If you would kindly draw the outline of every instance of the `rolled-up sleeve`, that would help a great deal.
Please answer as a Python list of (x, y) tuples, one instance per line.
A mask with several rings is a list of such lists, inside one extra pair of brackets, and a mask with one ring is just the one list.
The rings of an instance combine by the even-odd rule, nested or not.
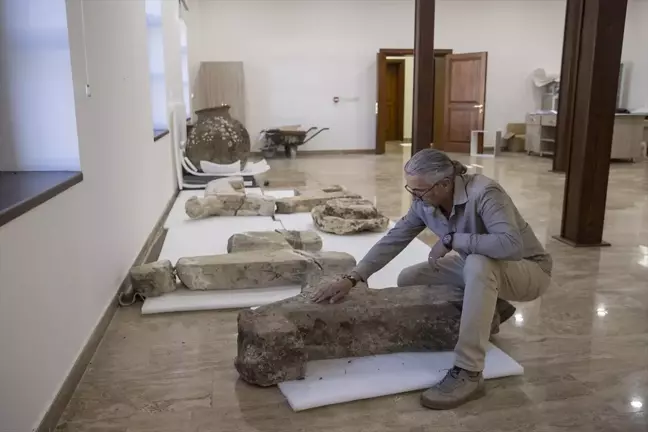
[(488, 234), (455, 233), (452, 246), (454, 250), (466, 254), (480, 254), (495, 259), (516, 261), (523, 259), (523, 240), (515, 216), (514, 206), (511, 199), (505, 191), (498, 187), (494, 186), (485, 189), (481, 197), (478, 207), (478, 212)]
[(425, 227), (425, 223), (416, 213), (412, 206), (406, 215), (398, 221), (392, 229), (379, 241), (374, 245), (356, 267), (353, 271), (365, 281), (373, 274), (381, 269), (400, 253)]

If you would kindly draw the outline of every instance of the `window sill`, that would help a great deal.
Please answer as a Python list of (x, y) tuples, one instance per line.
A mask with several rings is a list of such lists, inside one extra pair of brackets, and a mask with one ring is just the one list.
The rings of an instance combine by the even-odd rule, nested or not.
[(28, 171), (24, 172), (0, 172), (0, 227), (42, 204), (82, 181), (83, 177), (82, 172), (73, 172), (55, 171), (51, 172), (41, 171)]
[(156, 141), (160, 139), (169, 134), (169, 130), (167, 129), (154, 129), (153, 131), (154, 137), (154, 141)]

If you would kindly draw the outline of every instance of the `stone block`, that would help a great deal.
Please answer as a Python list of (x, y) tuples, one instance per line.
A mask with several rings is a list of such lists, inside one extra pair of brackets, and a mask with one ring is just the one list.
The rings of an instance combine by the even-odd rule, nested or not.
[(267, 196), (252, 194), (247, 194), (242, 205), (235, 214), (238, 216), (274, 216), (276, 205), (275, 198)]
[(277, 230), (277, 232), (281, 234), (290, 245), (295, 249), (310, 252), (317, 252), (321, 250), (323, 245), (321, 236), (317, 232), (313, 231)]
[(304, 378), (306, 361), (325, 359), (365, 356), (401, 352), (434, 351), (448, 351), (453, 349), (457, 341), (461, 314), (462, 299), (460, 293), (440, 287), (425, 287), (421, 286), (373, 290), (357, 286), (345, 300), (337, 304), (314, 304), (304, 293), (286, 300), (239, 313), (238, 320), (238, 352), (235, 365), (242, 379), (249, 383), (261, 386), (271, 386), (283, 381)]
[(275, 250), (267, 249), (208, 256), (181, 258), (176, 265), (176, 273), (186, 287), (193, 290), (222, 290), (256, 288), (289, 285), (304, 285), (308, 283), (317, 283), (324, 275), (334, 272), (340, 273), (350, 271), (356, 264), (355, 260), (351, 255), (341, 252), (324, 252), (312, 253), (297, 251), (289, 248)]
[(301, 284), (306, 274), (315, 269), (313, 260), (289, 249), (281, 250), (261, 250), (199, 257), (181, 258), (176, 265), (176, 273), (185, 286), (192, 290), (222, 290), (254, 288)]
[(277, 199), (277, 214), (286, 214), (302, 212), (310, 212), (315, 207), (323, 204), (332, 199), (345, 197), (356, 198), (360, 198), (360, 195), (349, 192), (343, 189), (339, 190), (334, 187), (332, 192), (325, 192), (324, 190), (314, 191), (305, 191), (296, 196)]
[(210, 181), (206, 186), (204, 195), (207, 196), (220, 194), (225, 193), (239, 193), (243, 194), (245, 192), (244, 181), (243, 177), (237, 176), (233, 176), (231, 177), (223, 178)]
[(212, 216), (273, 216), (275, 212), (275, 202), (274, 198), (260, 195), (247, 195), (236, 193), (225, 193), (214, 195), (210, 195), (203, 198), (193, 197), (188, 200), (185, 205), (185, 209), (188, 216), (193, 219), (197, 219)]
[(228, 240), (227, 251), (230, 253), (243, 252), (259, 250), (269, 250), (292, 249), (291, 245), (287, 240), (285, 236), (276, 231), (261, 231), (257, 232), (248, 232), (233, 234)]
[(389, 219), (378, 212), (371, 202), (363, 199), (349, 198), (340, 198), (327, 201), (325, 204), (315, 207), (311, 213), (313, 220), (315, 226), (322, 231), (340, 235), (351, 234), (366, 231), (385, 231), (389, 225)]
[(173, 267), (170, 261), (163, 260), (134, 267), (130, 269), (130, 278), (134, 291), (144, 297), (155, 297), (176, 290), (176, 280)]
[(315, 231), (301, 231), (277, 230), (275, 231), (263, 231), (238, 233), (231, 236), (228, 241), (228, 253), (237, 252), (242, 252), (256, 250), (265, 250), (290, 249), (303, 250), (309, 252), (316, 252), (321, 250), (322, 246), (322, 239)]

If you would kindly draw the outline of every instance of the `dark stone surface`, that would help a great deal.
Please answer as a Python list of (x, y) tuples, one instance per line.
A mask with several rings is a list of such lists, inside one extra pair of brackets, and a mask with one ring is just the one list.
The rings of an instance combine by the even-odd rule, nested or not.
[(336, 304), (315, 304), (310, 301), (307, 293), (253, 310), (243, 310), (238, 317), (238, 355), (234, 363), (242, 379), (249, 383), (261, 386), (271, 386), (283, 381), (298, 379), (304, 376), (306, 362), (312, 360), (364, 356), (399, 352), (446, 351), (454, 349), (458, 336), (462, 301), (461, 296), (441, 287), (428, 287), (420, 286), (374, 290), (358, 286), (343, 302)]
[(61, 193), (83, 180), (82, 172), (54, 171), (50, 172), (32, 171), (24, 171), (22, 172), (0, 172), (0, 226), (5, 224)]
[(237, 120), (231, 117), (229, 113), (230, 106), (225, 105), (196, 111), (198, 118), (197, 123), (191, 130), (186, 149), (186, 155), (195, 167), (200, 169), (200, 161), (207, 161), (219, 164), (230, 164), (240, 160), (242, 170), (247, 162), (250, 150), (250, 139), (249, 134), (243, 125)]

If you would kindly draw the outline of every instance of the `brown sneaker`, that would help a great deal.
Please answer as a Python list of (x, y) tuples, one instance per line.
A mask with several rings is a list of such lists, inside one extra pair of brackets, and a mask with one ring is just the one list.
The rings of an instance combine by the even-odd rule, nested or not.
[(454, 366), (438, 384), (424, 392), (421, 396), (421, 404), (425, 407), (430, 409), (441, 410), (453, 409), (469, 401), (483, 397), (485, 394), (485, 389), (483, 376), (481, 372), (470, 372)]

